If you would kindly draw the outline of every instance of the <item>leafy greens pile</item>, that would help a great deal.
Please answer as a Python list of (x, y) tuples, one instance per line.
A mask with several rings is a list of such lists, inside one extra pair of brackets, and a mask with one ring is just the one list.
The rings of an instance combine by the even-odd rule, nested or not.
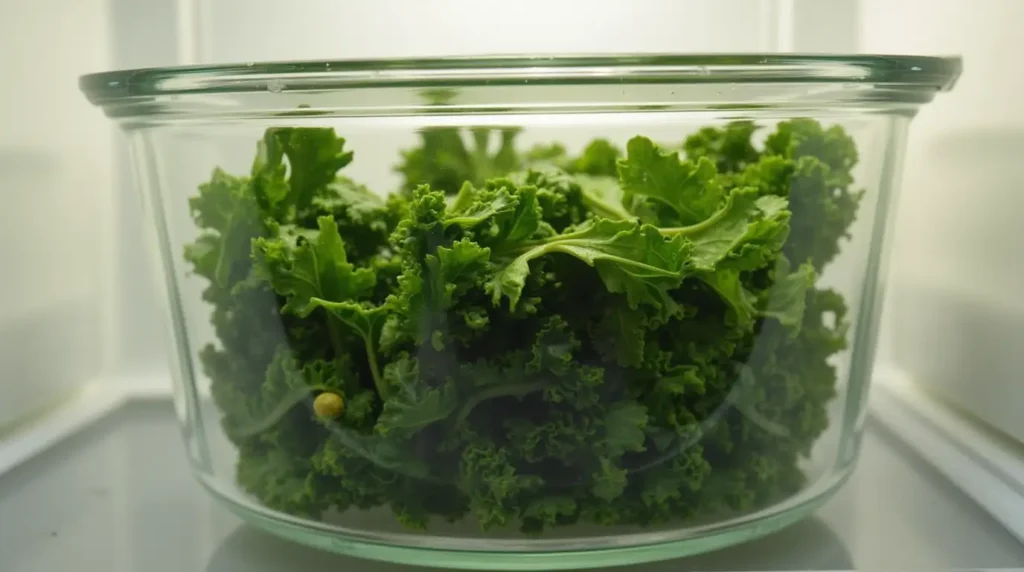
[[(760, 507), (799, 490), (805, 479), (797, 463), (827, 426), (826, 404), (835, 394), (836, 372), (827, 360), (846, 346), (845, 304), (837, 293), (815, 287), (816, 277), (837, 254), (861, 200), (849, 173), (858, 159), (854, 143), (842, 129), (803, 119), (780, 123), (757, 148), (754, 125), (743, 121), (701, 130), (686, 139), (679, 154), (638, 135), (622, 149), (598, 139), (574, 157), (557, 144), (517, 151), (515, 129), (426, 129), (420, 147), (402, 153), (404, 188), (384, 198), (339, 173), (354, 157), (331, 128), (272, 128), (265, 133), (248, 176), (235, 176), (218, 169), (190, 203), (201, 234), (185, 251), (195, 274), (204, 278), (218, 343), (199, 352), (226, 434), (239, 449), (237, 476), (240, 486), (270, 508), (314, 518), (327, 511), (386, 506), (409, 527), (425, 528), (432, 517), (453, 520), (470, 517), (486, 528), (513, 526), (530, 533), (579, 522), (649, 525)], [(320, 394), (331, 394), (335, 409), (326, 416), (312, 405)]]

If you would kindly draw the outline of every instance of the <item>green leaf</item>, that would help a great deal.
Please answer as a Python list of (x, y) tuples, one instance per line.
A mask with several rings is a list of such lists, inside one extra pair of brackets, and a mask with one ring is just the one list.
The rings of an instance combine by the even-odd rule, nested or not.
[[(341, 481), (347, 480), (354, 481), (359, 477), (366, 478), (366, 475), (352, 469), (362, 469), (367, 472), (374, 473), (382, 469), (413, 478), (420, 483), (430, 478), (430, 468), (427, 464), (411, 455), (406, 443), (399, 440), (381, 436), (376, 434), (366, 434), (354, 431), (342, 426), (331, 426), (327, 432), (327, 437), (323, 446), (313, 457), (312, 462), (319, 472), (327, 476), (342, 477)], [(360, 496), (368, 494), (365, 481), (362, 490), (356, 485), (356, 491)], [(378, 479), (386, 476), (393, 479), (394, 475), (389, 472), (382, 475), (372, 475)]]
[(592, 488), (595, 495), (607, 501), (613, 500), (622, 495), (627, 483), (627, 471), (622, 467), (616, 465), (625, 453), (645, 451), (645, 430), (648, 420), (646, 409), (636, 402), (627, 401), (615, 403), (609, 406), (603, 417), (604, 432), (594, 444), (594, 448), (600, 456), (600, 470), (593, 475), (594, 483)]
[(286, 449), (271, 449), (267, 451), (252, 451), (244, 449), (240, 452), (237, 470), (238, 484), (247, 492), (257, 495), (267, 507), (297, 515), (316, 517), (322, 512), (319, 492), (315, 486), (315, 480), (310, 472), (304, 468), (305, 463), (300, 459), (290, 456)]
[(446, 215), (458, 215), (464, 213), (473, 206), (478, 196), (479, 192), (470, 181), (465, 181), (457, 194), (448, 204), (446, 211)]
[[(646, 142), (621, 159), (612, 141), (595, 141), (576, 157), (556, 143), (522, 158), (512, 143), (514, 131), (430, 129), (431, 144), (407, 154), (405, 190), (382, 200), (358, 183), (331, 171), (347, 153), (330, 139), (295, 145), (291, 135), (268, 133), (250, 177), (216, 172), (191, 201), (199, 236), (184, 249), (188, 265), (207, 283), (202, 295), (216, 339), (198, 352), (227, 436), (238, 450), (237, 482), (255, 500), (284, 513), (315, 518), (326, 512), (391, 509), (398, 525), (421, 528), (471, 517), (482, 525), (539, 533), (570, 526), (649, 526), (713, 520), (732, 510), (761, 510), (806, 488), (803, 459), (830, 425), (829, 409), (840, 381), (833, 357), (850, 343), (846, 303), (838, 293), (813, 288), (814, 277), (841, 249), (860, 202), (851, 177), (857, 151), (843, 130), (800, 119), (783, 123), (756, 146), (751, 123), (736, 122), (702, 130), (686, 140), (687, 162)], [(320, 390), (342, 394), (346, 409), (337, 419), (316, 418), (308, 406)], [(620, 165), (631, 187), (614, 176)]]
[(444, 226), (458, 225), (467, 229), (480, 227), (475, 238), (482, 243), (489, 246), (510, 244), (528, 239), (537, 232), (541, 219), (541, 211), (537, 199), (537, 188), (530, 186), (518, 186), (509, 179), (494, 179), (489, 181), (484, 189), (470, 191), (468, 186), (464, 186), (444, 221)]
[(596, 445), (606, 456), (616, 457), (629, 452), (640, 452), (644, 450), (645, 436), (644, 432), (648, 419), (645, 407), (635, 402), (620, 402), (614, 404), (609, 408), (604, 417), (605, 435)]
[(312, 307), (322, 307), (332, 315), (358, 332), (360, 336), (372, 341), (378, 340), (388, 314), (386, 308), (381, 306), (374, 306), (364, 303), (349, 301), (336, 302), (324, 300), (319, 298), (311, 298), (310, 303)]
[(240, 207), (255, 207), (255, 204), (248, 205), (244, 204), (246, 199), (251, 199), (247, 193), (247, 179), (233, 176), (218, 168), (213, 171), (210, 181), (200, 184), (197, 195), (189, 199), (189, 205), (194, 219), (198, 227), (220, 231), (224, 231), (235, 217)]
[[(718, 476), (704, 457), (704, 449), (698, 444), (677, 453), (656, 471), (651, 471), (645, 475), (645, 487), (641, 494), (641, 500), (644, 505), (650, 507), (664, 506), (671, 501), (702, 496), (701, 492), (709, 488), (707, 482)], [(731, 487), (730, 492), (743, 491), (742, 484)]]
[(684, 143), (684, 147), (687, 157), (695, 160), (702, 157), (713, 161), (720, 172), (734, 172), (742, 170), (745, 166), (758, 161), (760, 154), (752, 143), (752, 136), (758, 128), (752, 121), (734, 121), (721, 128), (707, 127), (688, 137)]
[(656, 390), (668, 395), (683, 395), (700, 394), (704, 393), (705, 387), (704, 381), (699, 375), (699, 370), (697, 366), (689, 365), (681, 366), (677, 365), (666, 369), (661, 377), (656, 381)]
[(373, 270), (365, 268), (356, 269), (347, 260), (342, 241), (333, 218), (328, 216), (317, 219), (319, 231), (314, 239), (302, 241), (296, 248), (283, 239), (258, 239), (253, 245), (258, 266), (266, 276), (276, 292), (288, 300), (281, 310), (302, 317), (308, 316), (318, 305), (314, 299), (336, 302), (354, 300), (367, 296), (376, 284), (376, 277)]
[(578, 503), (569, 496), (550, 496), (534, 500), (528, 504), (523, 512), (524, 526), (524, 532), (539, 532), (557, 525), (564, 520), (570, 519), (578, 513)]
[(529, 271), (529, 261), (542, 256), (555, 253), (568, 254), (596, 268), (608, 291), (625, 294), (631, 309), (643, 304), (649, 304), (670, 313), (675, 312), (675, 306), (667, 292), (680, 284), (690, 261), (690, 244), (683, 236), (666, 240), (655, 227), (628, 221), (600, 220), (574, 233), (564, 234), (531, 244), (528, 249), (496, 269), (495, 275), (487, 287), (495, 304), (499, 303), (502, 296), (509, 297), (510, 306), (513, 310), (520, 299)]
[(564, 167), (569, 160), (566, 148), (561, 143), (551, 143), (549, 144), (539, 144), (532, 147), (524, 154), (523, 159), (527, 166), (531, 167), (540, 166), (547, 166)]
[(197, 242), (185, 248), (185, 259), (192, 263), (196, 273), (207, 278), (222, 288), (229, 288), (237, 282), (246, 278), (250, 267), (249, 253), (251, 239), (266, 233), (259, 205), (253, 196), (249, 180), (232, 176), (216, 168), (210, 180), (199, 187), (199, 194), (189, 200), (191, 212), (198, 227), (213, 230), (201, 235)]
[(767, 291), (768, 303), (763, 315), (776, 319), (783, 325), (793, 329), (791, 335), (796, 336), (803, 321), (806, 304), (807, 291), (813, 288), (817, 275), (812, 264), (808, 263), (803, 264), (794, 271), (790, 273), (790, 263), (782, 257), (775, 271), (775, 279), (772, 287)]
[(617, 176), (617, 162), (621, 154), (621, 150), (606, 139), (596, 139), (587, 145), (580, 157), (574, 160), (569, 168), (570, 172), (591, 175), (613, 177)]
[(383, 372), (384, 378), (391, 389), (391, 395), (385, 402), (375, 428), (376, 433), (386, 437), (405, 438), (433, 423), (444, 420), (454, 413), (459, 404), (457, 391), (454, 382), (448, 380), (438, 387), (427, 386), (420, 378), (416, 360), (404, 356), (385, 366)]
[(557, 232), (562, 232), (567, 228), (582, 223), (589, 216), (589, 210), (584, 201), (583, 192), (574, 177), (562, 170), (549, 165), (534, 165), (529, 170), (514, 173), (509, 176), (517, 185), (536, 187), (537, 200), (543, 225), (548, 225)]
[(455, 194), (467, 180), (475, 185), (482, 185), (491, 178), (504, 176), (520, 167), (521, 161), (513, 143), (519, 132), (519, 128), (473, 128), (468, 131), (473, 145), (466, 145), (465, 131), (456, 128), (439, 127), (420, 130), (420, 146), (402, 152), (402, 161), (396, 170), (403, 175), (405, 189), (410, 191), (423, 184), (446, 193)]
[(450, 248), (438, 247), (435, 255), (427, 255), (425, 263), (429, 281), (430, 309), (434, 311), (441, 311), (451, 307), (459, 290), (465, 290), (464, 286), (460, 288), (460, 279), (486, 270), (491, 251), (468, 239), (464, 239), (453, 243)]
[(747, 328), (751, 327), (757, 314), (756, 297), (744, 287), (739, 270), (731, 269), (721, 269), (713, 272), (705, 271), (696, 272), (696, 276), (714, 289), (732, 309), (732, 317), (738, 327)]
[(573, 352), (579, 348), (580, 343), (571, 331), (564, 319), (558, 316), (551, 317), (539, 332), (532, 348), (532, 358), (527, 365), (527, 372), (549, 371), (558, 375), (564, 375), (571, 367), (573, 356)]
[[(693, 260), (696, 268), (709, 271), (722, 267), (744, 270), (753, 270), (767, 266), (777, 257), (786, 241), (789, 230), (788, 224), (790, 213), (786, 210), (787, 202), (784, 198), (772, 196), (759, 197), (754, 188), (744, 188), (731, 191), (724, 207), (703, 223), (694, 227), (679, 230), (693, 242)], [(665, 233), (674, 233), (670, 229)]]
[(313, 198), (313, 203), (319, 211), (335, 213), (343, 209), (349, 218), (354, 221), (366, 224), (372, 224), (372, 220), (383, 210), (387, 208), (387, 203), (378, 195), (365, 186), (344, 177), (337, 177), (334, 181), (326, 185), (323, 190)]
[(538, 476), (520, 474), (508, 458), (508, 452), (492, 443), (470, 445), (462, 453), (459, 469), (459, 488), (468, 498), (471, 511), (484, 530), (507, 524), (521, 513), (522, 508), (520, 496), (539, 487), (543, 482)]
[(614, 501), (622, 495), (627, 485), (627, 471), (623, 468), (615, 466), (612, 461), (603, 457), (600, 461), (600, 469), (592, 475), (593, 480), (592, 491), (595, 496), (600, 499), (607, 502)]
[(616, 220), (630, 220), (638, 218), (621, 206), (624, 200), (624, 192), (617, 178), (611, 176), (578, 174), (574, 176), (582, 190), (584, 203), (598, 217)]
[(467, 228), (472, 228), (500, 214), (510, 213), (514, 212), (518, 204), (518, 198), (514, 199), (506, 189), (502, 189), (496, 192), (488, 189), (475, 189), (471, 183), (467, 181), (447, 210), (444, 222), (445, 226), (457, 225)]
[[(270, 210), (278, 212), (282, 206), (290, 206), (299, 211), (311, 205), (316, 194), (334, 180), (337, 172), (352, 161), (353, 153), (344, 150), (345, 139), (337, 136), (332, 128), (302, 128), (284, 127), (268, 129), (259, 145), (257, 156), (252, 169), (252, 175), (258, 196), (261, 196)], [(287, 187), (284, 183), (286, 169), (288, 173)], [(283, 162), (285, 156), (288, 161), (287, 170)]]
[(624, 367), (639, 367), (643, 361), (646, 332), (648, 326), (648, 320), (644, 313), (629, 307), (622, 301), (609, 307), (591, 335), (592, 342), (601, 353), (615, 363)]
[(723, 198), (723, 191), (715, 180), (717, 173), (713, 162), (703, 157), (695, 162), (681, 161), (677, 153), (663, 151), (649, 139), (644, 137), (635, 137), (627, 144), (627, 157), (618, 162), (619, 179), (624, 190), (626, 205), (635, 205), (637, 200), (651, 200), (669, 208), (674, 214), (675, 221), (656, 221), (666, 225), (678, 224), (685, 225), (696, 224), (708, 218), (718, 209)]

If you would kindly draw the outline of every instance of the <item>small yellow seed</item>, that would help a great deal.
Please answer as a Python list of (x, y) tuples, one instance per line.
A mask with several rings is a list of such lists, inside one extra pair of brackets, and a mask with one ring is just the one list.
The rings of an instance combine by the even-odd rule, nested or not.
[(329, 392), (325, 392), (320, 394), (314, 399), (313, 408), (316, 415), (322, 418), (335, 418), (340, 416), (344, 410), (344, 400), (340, 394)]

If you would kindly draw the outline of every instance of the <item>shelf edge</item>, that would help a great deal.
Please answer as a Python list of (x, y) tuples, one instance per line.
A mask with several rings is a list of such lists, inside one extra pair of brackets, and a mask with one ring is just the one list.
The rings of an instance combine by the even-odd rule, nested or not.
[(920, 457), (975, 502), (1020, 541), (1024, 544), (1024, 456), (1019, 453), (922, 389), (904, 372), (889, 368), (878, 368), (869, 400), (871, 417), (906, 444)]

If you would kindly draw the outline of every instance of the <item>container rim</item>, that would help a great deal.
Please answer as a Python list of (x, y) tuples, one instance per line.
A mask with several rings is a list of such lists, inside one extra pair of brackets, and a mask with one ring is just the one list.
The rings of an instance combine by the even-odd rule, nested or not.
[(896, 102), (902, 93), (927, 91), (932, 93), (950, 90), (960, 76), (963, 61), (959, 56), (737, 53), (733, 54), (661, 54), (492, 56), (476, 57), (457, 56), (416, 59), (367, 59), (261, 62), (145, 68), (96, 73), (80, 76), (79, 87), (89, 100), (98, 106), (166, 96), (268, 92), (306, 93), (345, 89), (388, 87), (456, 88), (475, 86), (526, 85), (646, 84), (655, 83), (689, 84), (818, 83), (866, 84), (883, 87)]

